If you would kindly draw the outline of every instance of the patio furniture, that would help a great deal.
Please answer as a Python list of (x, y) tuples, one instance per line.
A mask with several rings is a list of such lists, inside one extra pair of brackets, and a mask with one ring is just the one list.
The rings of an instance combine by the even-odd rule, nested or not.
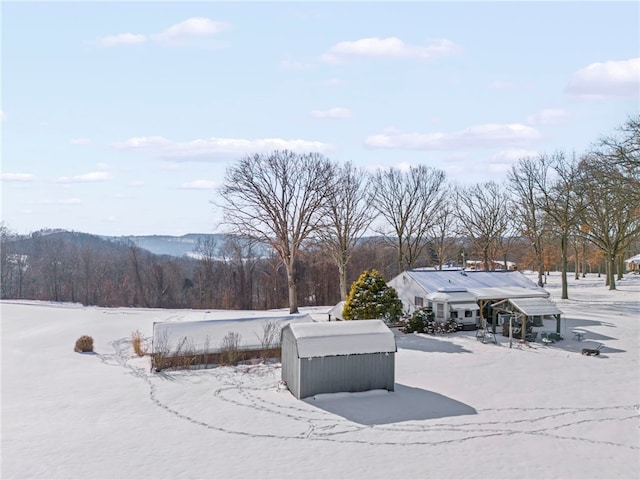
[(574, 336), (574, 340), (582, 341), (583, 340), (586, 333), (584, 330), (577, 329), (573, 329), (572, 332)]
[(581, 351), (582, 355), (591, 356), (599, 356), (601, 351), (604, 346), (603, 344), (599, 344), (594, 348), (583, 348)]
[(478, 329), (476, 332), (476, 340), (481, 340), (483, 344), (484, 343), (488, 341), (492, 341), (493, 343), (497, 344), (497, 340), (495, 334), (488, 328), (484, 328), (486, 329)]

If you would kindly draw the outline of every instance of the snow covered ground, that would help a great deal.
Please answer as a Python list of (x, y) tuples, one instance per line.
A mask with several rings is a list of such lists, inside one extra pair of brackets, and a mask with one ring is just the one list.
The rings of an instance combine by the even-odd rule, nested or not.
[[(75, 305), (22, 302), (1, 302), (2, 366), (1, 478), (6, 479), (342, 478), (349, 479), (398, 478), (561, 478), (640, 478), (640, 276), (630, 275), (618, 284), (618, 291), (607, 291), (603, 278), (570, 279), (570, 300), (560, 300), (559, 274), (551, 274), (547, 288), (563, 313), (563, 340), (552, 345), (510, 346), (507, 338), (497, 335), (499, 344), (477, 342), (474, 332), (461, 332), (450, 336), (398, 335), (396, 363), (396, 392), (321, 395), (301, 401), (279, 388), (279, 364), (215, 368), (206, 370), (150, 373), (148, 358), (135, 358), (129, 341), (135, 329), (150, 338), (154, 321), (185, 321), (257, 314), (246, 312), (87, 308)], [(85, 333), (95, 339), (95, 354), (74, 353), (75, 340)], [(580, 355), (580, 349), (598, 342), (605, 345), (599, 358)], [(302, 309), (316, 318), (325, 320), (327, 308)], [(574, 340), (571, 330), (578, 326), (586, 332), (585, 341)]]

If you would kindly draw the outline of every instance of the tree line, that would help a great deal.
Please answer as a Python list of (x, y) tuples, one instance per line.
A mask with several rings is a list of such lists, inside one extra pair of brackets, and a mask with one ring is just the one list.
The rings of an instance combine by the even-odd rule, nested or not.
[[(517, 160), (504, 181), (462, 186), (450, 182), (443, 171), (425, 165), (368, 172), (349, 163), (338, 164), (318, 153), (273, 152), (246, 156), (228, 169), (214, 202), (222, 208), (228, 233), (221, 242), (203, 241), (197, 247), (197, 258), (156, 256), (130, 242), (109, 242), (84, 233), (40, 231), (27, 235), (14, 234), (5, 224), (0, 228), (2, 297), (77, 302), (87, 305), (187, 308), (262, 309), (289, 307), (292, 314), (302, 305), (330, 305), (345, 299), (351, 283), (365, 270), (375, 269), (388, 279), (405, 270), (424, 267), (465, 266), (465, 260), (477, 259), (486, 269), (496, 269), (496, 261), (517, 263), (519, 267), (537, 271), (540, 286), (548, 270), (562, 271), (562, 298), (568, 298), (567, 275), (571, 268), (577, 277), (591, 271), (603, 272), (612, 290), (623, 272), (622, 259), (636, 253), (640, 236), (640, 117), (630, 118), (612, 134), (598, 139), (589, 151), (578, 155), (560, 151)], [(268, 244), (270, 253), (265, 256), (263, 246)]]

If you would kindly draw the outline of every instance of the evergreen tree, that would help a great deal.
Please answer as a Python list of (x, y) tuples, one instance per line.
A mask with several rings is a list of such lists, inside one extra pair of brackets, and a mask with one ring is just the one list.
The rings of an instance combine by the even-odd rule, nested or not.
[(357, 280), (353, 283), (349, 294), (347, 297), (343, 311), (343, 318), (346, 320), (357, 319), (383, 319), (387, 321), (397, 321), (402, 315), (402, 303), (398, 296), (397, 291), (392, 287), (388, 286), (384, 279), (378, 271), (374, 270), (368, 270), (363, 272)]

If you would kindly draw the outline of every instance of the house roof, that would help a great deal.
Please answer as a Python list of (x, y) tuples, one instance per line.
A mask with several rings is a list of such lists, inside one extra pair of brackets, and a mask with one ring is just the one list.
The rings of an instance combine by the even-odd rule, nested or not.
[[(485, 298), (507, 298), (510, 295), (502, 295), (507, 292), (511, 295), (516, 295), (526, 290), (528, 294), (548, 296), (547, 292), (519, 271), (489, 271), (437, 270), (412, 270), (403, 272), (399, 276), (406, 275), (418, 284), (428, 293), (436, 292), (439, 288), (456, 287), (465, 287), (468, 291), (476, 295), (481, 295)], [(498, 289), (503, 289), (503, 294), (499, 294)], [(485, 295), (498, 295), (491, 297)]]
[(625, 263), (633, 263), (640, 264), (640, 254), (638, 254), (634, 256), (624, 260)]
[[(153, 348), (156, 353), (161, 350), (171, 353), (175, 352), (182, 342), (182, 350), (187, 349), (194, 354), (219, 351), (223, 339), (229, 332), (240, 334), (239, 347), (245, 349), (260, 348), (265, 325), (269, 322), (275, 322), (280, 330), (289, 323), (309, 323), (313, 322), (312, 318), (306, 314), (300, 315), (291, 315), (256, 317), (232, 319), (218, 319), (198, 321), (178, 322), (156, 322), (153, 326)], [(275, 338), (278, 342), (281, 337), (277, 333)]]
[(439, 290), (426, 295), (426, 298), (432, 301), (436, 301), (452, 303), (469, 302), (476, 302), (476, 297), (473, 293), (466, 290), (462, 291), (447, 291), (443, 289), (439, 289)]
[(306, 323), (292, 323), (287, 326), (296, 338), (299, 358), (306, 358), (357, 354), (397, 352), (394, 334), (381, 320), (351, 320), (353, 321)]

